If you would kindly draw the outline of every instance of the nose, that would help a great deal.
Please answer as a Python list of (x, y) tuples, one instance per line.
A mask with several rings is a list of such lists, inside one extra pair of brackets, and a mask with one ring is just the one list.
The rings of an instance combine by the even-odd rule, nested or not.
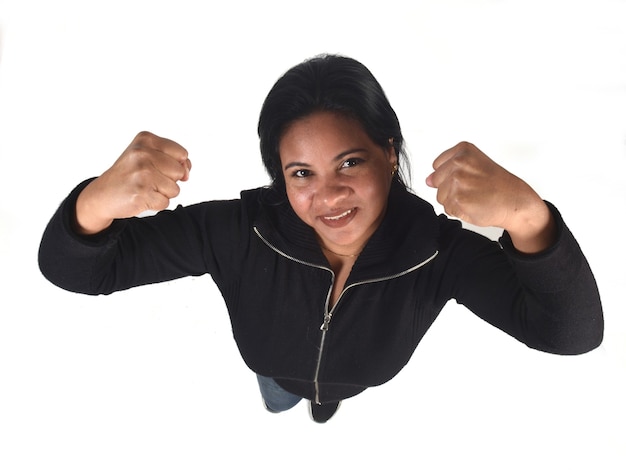
[(326, 208), (330, 209), (341, 208), (342, 201), (346, 199), (350, 192), (349, 187), (341, 182), (339, 178), (333, 177), (324, 180), (318, 190), (317, 199), (323, 203)]

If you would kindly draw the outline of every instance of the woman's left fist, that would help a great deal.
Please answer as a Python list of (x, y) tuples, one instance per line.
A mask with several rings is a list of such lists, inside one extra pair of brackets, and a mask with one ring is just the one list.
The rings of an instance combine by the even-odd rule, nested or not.
[(434, 172), (427, 177), (426, 184), (437, 189), (437, 200), (448, 214), (477, 226), (491, 226), (503, 228), (510, 234), (516, 247), (521, 251), (531, 252), (540, 251), (548, 246), (554, 238), (554, 222), (547, 206), (537, 193), (524, 181), (501, 167), (471, 143), (462, 142), (438, 156), (433, 163)]

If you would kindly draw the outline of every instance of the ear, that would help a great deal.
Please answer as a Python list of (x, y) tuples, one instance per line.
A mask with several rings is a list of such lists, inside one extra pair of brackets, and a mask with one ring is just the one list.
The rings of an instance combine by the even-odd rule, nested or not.
[(398, 163), (399, 159), (394, 145), (394, 140), (392, 136), (390, 139), (389, 137), (389, 145), (387, 149), (387, 155), (389, 159), (389, 161), (392, 167), (398, 165)]

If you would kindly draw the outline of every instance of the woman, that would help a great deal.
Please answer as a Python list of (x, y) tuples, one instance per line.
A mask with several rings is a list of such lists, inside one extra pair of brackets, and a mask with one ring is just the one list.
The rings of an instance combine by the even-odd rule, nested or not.
[[(259, 118), (261, 156), (273, 183), (268, 187), (243, 191), (239, 200), (207, 202), (166, 211), (170, 199), (179, 194), (178, 182), (188, 180), (191, 164), (185, 149), (176, 143), (142, 131), (113, 165), (99, 177), (83, 182), (64, 200), (43, 235), (39, 260), (43, 275), (62, 288), (88, 294), (106, 294), (135, 286), (209, 273), (224, 296), (238, 347), (247, 365), (256, 373), (266, 408), (274, 413), (288, 410), (305, 397), (315, 422), (327, 422), (343, 400), (391, 379), (401, 370), (445, 304), (452, 298), (529, 347), (557, 354), (580, 354), (600, 345), (603, 333), (603, 315), (596, 284), (582, 252), (554, 206), (543, 201), (527, 183), (504, 170), (471, 144), (460, 143), (438, 156), (427, 179), (447, 213), (480, 226), (497, 226), (506, 230), (499, 244), (462, 228), (460, 222), (436, 215), (430, 205), (408, 191), (402, 179), (403, 139), (398, 120), (378, 82), (362, 64), (350, 58), (328, 55), (305, 61), (283, 75), (268, 94)], [(134, 218), (147, 209), (161, 211), (154, 217)]]

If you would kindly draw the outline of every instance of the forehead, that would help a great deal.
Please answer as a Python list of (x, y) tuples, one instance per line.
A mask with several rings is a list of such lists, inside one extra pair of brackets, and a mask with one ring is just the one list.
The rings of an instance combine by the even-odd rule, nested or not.
[(280, 139), (279, 146), (281, 160), (292, 157), (301, 157), (309, 154), (318, 155), (326, 153), (342, 152), (354, 146), (365, 147), (369, 148), (375, 145), (364, 130), (362, 125), (357, 120), (338, 113), (328, 112), (317, 112), (293, 122), (285, 131)]

